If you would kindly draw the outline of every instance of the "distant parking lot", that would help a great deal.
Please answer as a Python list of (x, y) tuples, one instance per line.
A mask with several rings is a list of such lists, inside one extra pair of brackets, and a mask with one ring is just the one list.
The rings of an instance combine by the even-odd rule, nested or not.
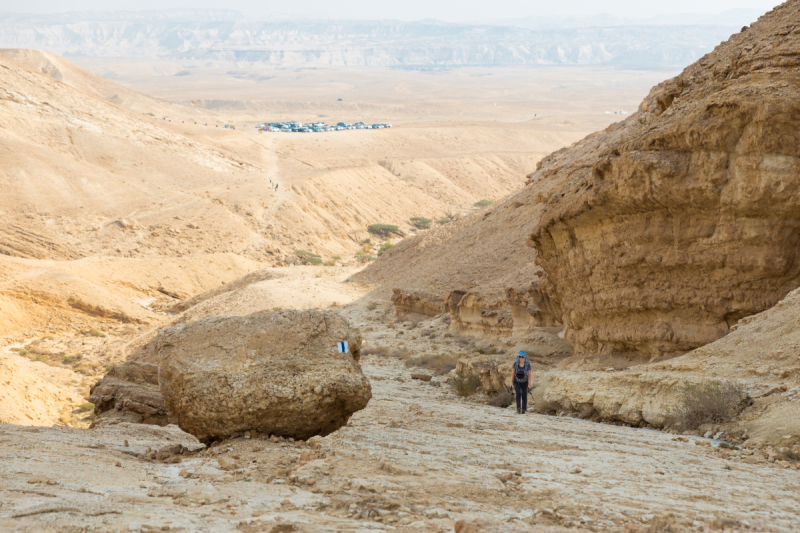
[(377, 129), (392, 128), (391, 124), (382, 123), (378, 124), (369, 124), (362, 122), (358, 122), (354, 124), (340, 122), (335, 125), (329, 125), (323, 122), (307, 123), (293, 122), (280, 122), (262, 123), (255, 125), (259, 131), (274, 132), (299, 132), (303, 133), (351, 130), (364, 129)]

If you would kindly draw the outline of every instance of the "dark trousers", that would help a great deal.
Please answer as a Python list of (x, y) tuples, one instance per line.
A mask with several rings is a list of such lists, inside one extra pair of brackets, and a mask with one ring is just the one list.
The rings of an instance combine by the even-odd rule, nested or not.
[(527, 381), (521, 383), (515, 380), (514, 381), (514, 387), (516, 395), (516, 401), (517, 409), (527, 410), (527, 405), (528, 387), (529, 383)]

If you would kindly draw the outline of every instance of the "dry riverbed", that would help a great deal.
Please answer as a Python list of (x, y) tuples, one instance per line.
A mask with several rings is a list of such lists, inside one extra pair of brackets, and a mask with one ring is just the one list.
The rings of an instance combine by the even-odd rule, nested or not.
[(93, 430), (0, 425), (0, 530), (7, 531), (372, 531), (451, 531), (472, 524), (484, 530), (589, 531), (698, 531), (716, 529), (751, 531), (795, 531), (800, 518), (800, 472), (761, 462), (750, 464), (746, 453), (715, 449), (704, 440), (562, 418), (515, 414), (513, 409), (499, 409), (459, 398), (450, 387), (410, 379), (410, 371), (391, 358), (366, 357), (363, 368), (373, 383), (374, 397), (367, 408), (353, 416), (348, 426), (325, 438), (296, 443), (262, 436), (229, 440), (206, 449), (178, 428), (124, 424)]

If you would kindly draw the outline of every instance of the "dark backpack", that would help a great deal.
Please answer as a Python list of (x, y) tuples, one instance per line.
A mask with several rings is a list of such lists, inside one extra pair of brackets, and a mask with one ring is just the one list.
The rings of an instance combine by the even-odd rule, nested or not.
[(527, 379), (527, 375), (526, 364), (520, 367), (518, 363), (515, 363), (515, 377), (518, 382), (526, 382), (528, 378)]

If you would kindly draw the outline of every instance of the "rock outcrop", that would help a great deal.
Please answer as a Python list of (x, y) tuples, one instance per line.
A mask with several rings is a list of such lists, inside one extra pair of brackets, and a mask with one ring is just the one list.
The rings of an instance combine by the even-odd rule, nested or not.
[(563, 309), (567, 337), (578, 354), (625, 354), (655, 360), (676, 356), (721, 338), (742, 318), (767, 309), (800, 284), (800, 61), (800, 1), (790, 1), (770, 12), (747, 30), (735, 35), (676, 77), (655, 87), (634, 116), (549, 157), (529, 180), (561, 184), (557, 189), (539, 197), (545, 208), (528, 242), (537, 250), (537, 262), (544, 270)]
[(413, 289), (400, 289), (394, 288), (391, 300), (394, 306), (397, 317), (403, 319), (419, 316), (436, 317), (444, 312), (444, 303), (441, 298), (426, 292)]
[(479, 290), (466, 292), (462, 291), (453, 291), (445, 298), (445, 307), (452, 317), (451, 326), (458, 333), (486, 337), (498, 337), (516, 335), (524, 333), (532, 328), (541, 327), (557, 327), (561, 325), (561, 310), (558, 302), (553, 300), (550, 291), (551, 287), (545, 278), (531, 284), (526, 291), (508, 287), (503, 296), (492, 297), (484, 294)]
[[(365, 407), (371, 397), (371, 388), (359, 365), (361, 337), (343, 318), (332, 312), (308, 311), (261, 312), (243, 317), (218, 317), (180, 325), (159, 332), (157, 348), (159, 357), (159, 383), (167, 408), (182, 429), (206, 442), (251, 430), (274, 435), (304, 439), (317, 435), (326, 435), (344, 425), (353, 413)], [(348, 342), (348, 353), (338, 353), (337, 342)]]
[(92, 425), (96, 426), (118, 422), (129, 422), (164, 426), (177, 421), (168, 414), (158, 383), (158, 368), (155, 364), (133, 361), (127, 361), (126, 363), (116, 366), (91, 388), (89, 401), (95, 404), (95, 413), (99, 416)]

